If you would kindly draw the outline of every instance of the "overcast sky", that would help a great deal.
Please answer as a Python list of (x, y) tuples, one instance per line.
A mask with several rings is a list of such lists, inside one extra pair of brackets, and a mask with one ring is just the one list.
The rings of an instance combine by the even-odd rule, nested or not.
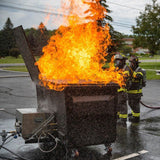
[[(59, 27), (57, 26), (60, 26), (62, 22), (61, 20), (61, 16), (57, 16), (57, 8), (60, 8), (60, 0), (13, 0), (0, 0), (0, 29), (2, 29), (8, 17), (10, 17), (11, 20), (14, 26), (15, 27), (21, 25), (25, 28), (37, 27), (40, 23), (40, 22), (44, 22), (48, 30), (49, 29), (55, 29)], [(145, 10), (144, 9), (146, 4), (152, 4), (152, 0), (108, 0), (107, 3), (109, 5), (109, 9), (113, 12), (109, 15), (113, 18), (114, 22), (112, 24), (117, 31), (127, 34), (132, 34), (131, 30), (131, 26), (136, 24), (136, 17), (138, 17), (140, 12)], [(50, 20), (46, 23), (45, 17), (47, 17), (47, 12), (53, 13), (51, 17), (50, 15)], [(158, 3), (160, 3), (160, 0), (157, 0)]]

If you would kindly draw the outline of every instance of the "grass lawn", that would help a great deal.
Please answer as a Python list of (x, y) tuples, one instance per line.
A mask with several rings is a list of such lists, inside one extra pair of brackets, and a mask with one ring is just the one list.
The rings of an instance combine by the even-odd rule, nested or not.
[(146, 74), (147, 80), (160, 80), (160, 75), (156, 75), (156, 71), (150, 71), (146, 70)]
[[(160, 62), (142, 62), (144, 63), (140, 63), (140, 67), (147, 70), (146, 71), (147, 80), (149, 80), (160, 79), (160, 75), (156, 75), (156, 70), (160, 70)], [(154, 71), (148, 70), (146, 69), (154, 69), (152, 70)]]
[[(4, 58), (0, 58), (0, 64), (11, 63), (24, 63), (24, 61), (21, 55), (17, 58), (16, 58), (9, 56)], [(35, 57), (36, 61), (40, 58), (38, 56)]]
[(9, 57), (1, 58), (0, 60), (0, 64), (11, 63), (24, 63), (24, 62), (21, 56), (17, 57), (19, 58), (13, 58), (15, 57), (7, 56)]
[(140, 67), (146, 69), (151, 69), (160, 70), (160, 62), (142, 62), (141, 64), (140, 62)]

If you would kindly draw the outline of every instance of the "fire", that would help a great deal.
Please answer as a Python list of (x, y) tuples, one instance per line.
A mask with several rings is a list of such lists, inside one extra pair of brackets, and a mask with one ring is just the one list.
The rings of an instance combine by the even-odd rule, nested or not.
[(111, 82), (117, 83), (121, 86), (123, 83), (123, 78), (121, 74), (117, 70), (116, 72), (112, 61), (108, 69), (104, 70), (102, 68), (106, 61), (104, 57), (107, 55), (107, 49), (111, 42), (111, 37), (109, 33), (109, 29), (108, 25), (102, 27), (97, 21), (103, 19), (107, 12), (105, 8), (101, 6), (99, 0), (67, 0), (63, 3), (63, 7), (62, 11), (65, 7), (64, 3), (71, 6), (65, 8), (69, 9), (69, 15), (64, 17), (67, 21), (67, 26), (61, 26), (56, 32), (56, 34), (51, 37), (48, 43), (48, 45), (43, 48), (43, 56), (35, 63), (38, 67), (40, 72), (39, 77), (43, 84), (45, 86), (58, 91), (63, 90), (67, 85), (74, 84), (96, 84), (103, 85), (107, 84)]

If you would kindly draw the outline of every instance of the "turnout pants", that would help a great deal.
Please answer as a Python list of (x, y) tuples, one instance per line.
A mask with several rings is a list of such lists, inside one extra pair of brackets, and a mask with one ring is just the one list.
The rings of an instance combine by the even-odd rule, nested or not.
[(119, 118), (127, 119), (127, 114), (128, 110), (127, 105), (127, 100), (128, 98), (127, 93), (122, 91), (123, 92), (118, 92), (118, 108)]
[(132, 116), (135, 117), (140, 117), (140, 102), (142, 94), (143, 93), (132, 94), (134, 93), (128, 93), (128, 103), (132, 111)]

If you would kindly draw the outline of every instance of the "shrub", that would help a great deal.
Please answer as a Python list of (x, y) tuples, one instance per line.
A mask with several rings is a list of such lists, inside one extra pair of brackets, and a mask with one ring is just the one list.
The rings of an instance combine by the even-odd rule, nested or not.
[(18, 48), (12, 48), (11, 50), (10, 48), (9, 55), (13, 57), (18, 58), (18, 57), (20, 54), (20, 52)]
[(0, 51), (0, 58), (3, 58), (9, 55), (9, 54), (8, 50), (4, 50), (6, 49)]

